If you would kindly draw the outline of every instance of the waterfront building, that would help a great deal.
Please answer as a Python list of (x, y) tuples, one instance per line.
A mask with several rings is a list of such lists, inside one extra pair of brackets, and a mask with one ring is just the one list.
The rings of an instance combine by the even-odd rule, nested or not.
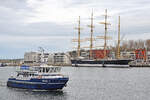
[(85, 59), (89, 59), (89, 50), (84, 51), (86, 50), (81, 50), (81, 57), (83, 57)]
[[(92, 55), (94, 59), (104, 59), (105, 55), (104, 57), (104, 50), (100, 49), (94, 49), (96, 50), (92, 50)], [(106, 50), (106, 54), (105, 54), (108, 58), (110, 54), (110, 50)]]
[[(89, 59), (89, 50), (85, 50), (81, 49), (80, 52), (80, 57), (83, 57), (85, 59)], [(69, 56), (74, 59), (75, 58), (79, 57), (77, 55), (77, 51), (71, 51), (67, 53), (69, 54)]]
[(136, 58), (137, 59), (146, 61), (146, 49), (137, 49), (135, 50)]
[(18, 65), (24, 64), (23, 63), (24, 60), (22, 59), (0, 59), (0, 63), (2, 63), (9, 66)]
[(120, 56), (123, 58), (132, 59), (136, 59), (136, 56), (135, 51), (123, 51), (125, 52), (120, 52)]
[(61, 64), (59, 65), (64, 64), (70, 64), (70, 55), (67, 53), (52, 53), (54, 54), (48, 53), (44, 53), (44, 55), (40, 54), (42, 53), (36, 52), (26, 52), (24, 55), (24, 63), (27, 64), (38, 64), (42, 62), (44, 62), (52, 65), (55, 64)]
[(150, 51), (147, 51), (147, 61), (149, 61), (150, 63)]
[[(41, 55), (41, 53), (38, 52), (27, 52), (24, 54), (24, 63), (41, 63), (41, 62), (48, 62), (48, 57), (49, 57), (50, 53), (44, 53), (44, 55)], [(44, 56), (42, 57), (42, 56)], [(42, 59), (41, 59), (42, 58)]]
[(55, 53), (50, 55), (49, 54), (48, 60), (48, 64), (52, 64), (61, 65), (62, 64), (67, 65), (65, 64), (69, 65), (70, 63), (70, 55), (67, 53)]
[[(44, 53), (43, 57), (39, 57), (41, 58), (41, 62), (48, 62), (48, 58), (50, 54), (51, 55), (50, 53)], [(41, 56), (42, 56), (42, 55), (41, 54)]]
[(71, 58), (77, 58), (77, 51), (70, 51), (69, 54)]
[[(96, 49), (92, 50), (92, 58), (95, 59), (103, 59), (104, 57), (104, 50), (100, 49)], [(82, 50), (84, 49), (80, 50), (80, 57), (83, 57), (85, 59), (89, 59), (90, 55), (90, 50)], [(69, 52), (69, 53), (71, 57), (71, 58), (75, 59), (73, 58), (77, 58), (77, 52), (76, 51), (73, 51)], [(109, 56), (110, 56), (110, 50), (106, 50), (106, 55)]]
[(24, 63), (39, 63), (40, 61), (40, 56), (41, 54), (37, 52), (26, 52), (24, 55)]

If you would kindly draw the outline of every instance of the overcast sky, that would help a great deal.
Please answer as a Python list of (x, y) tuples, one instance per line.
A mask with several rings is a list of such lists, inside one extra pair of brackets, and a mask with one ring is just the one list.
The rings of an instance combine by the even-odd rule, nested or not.
[[(90, 29), (86, 26), (91, 23), (89, 19), (93, 8), (94, 14), (94, 23), (95, 27), (94, 32), (94, 36), (102, 36), (104, 32), (104, 25), (100, 25), (99, 22), (103, 21), (104, 19), (103, 15), (106, 8), (108, 9), (108, 13), (110, 16), (108, 21), (112, 24), (109, 27), (108, 35), (112, 36), (114, 40), (110, 40), (113, 46), (115, 43), (117, 36), (117, 30), (118, 16), (121, 15), (121, 32), (123, 40), (138, 39), (150, 39), (150, 0), (0, 0), (0, 58), (6, 59), (7, 58), (23, 58), (25, 52), (33, 51), (37, 51), (39, 46), (43, 47), (47, 52), (65, 52), (72, 49), (76, 44), (71, 42), (71, 39), (77, 36), (77, 30), (73, 30), (77, 25), (78, 16), (81, 16), (81, 25), (84, 29), (81, 31), (82, 37), (89, 37)], [(95, 44), (99, 45), (101, 44), (101, 40)]]

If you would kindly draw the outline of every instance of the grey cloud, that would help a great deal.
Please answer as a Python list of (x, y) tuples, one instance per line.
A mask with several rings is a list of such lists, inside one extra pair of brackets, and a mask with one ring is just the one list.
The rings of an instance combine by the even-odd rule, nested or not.
[(17, 35), (32, 36), (37, 35), (41, 36), (39, 35), (43, 36), (47, 35), (52, 36), (62, 36), (66, 35), (68, 36), (72, 35), (71, 32), (72, 34), (73, 27), (70, 25), (61, 25), (54, 23), (49, 23), (45, 22), (44, 24), (44, 22), (38, 23), (25, 24), (21, 23), (12, 23), (6, 22), (8, 23), (0, 23), (0, 34), (3, 34), (4, 33), (8, 35)]
[(71, 25), (64, 25), (66, 24), (62, 25), (55, 23), (42, 22), (40, 23), (33, 23), (26, 26), (26, 28), (30, 33), (38, 35), (47, 35), (58, 36), (56, 35), (61, 36), (67, 35), (67, 36), (71, 33), (72, 29)]
[[(67, 23), (61, 24), (49, 22), (29, 23), (25, 22), (29, 17), (33, 17), (32, 15), (33, 11), (32, 10), (33, 8), (28, 7), (27, 0), (0, 0), (0, 35), (19, 36), (23, 36), (27, 38), (31, 36), (69, 36), (71, 37), (76, 36), (77, 31), (75, 30), (74, 29), (74, 24), (70, 22), (69, 24)], [(69, 3), (64, 5), (64, 7), (76, 8), (85, 7), (88, 9), (93, 8), (95, 13), (104, 13), (103, 9), (108, 8), (108, 13), (112, 12), (115, 13), (110, 19), (113, 20), (120, 14), (121, 16), (121, 33), (129, 36), (131, 34), (135, 34), (135, 37), (137, 34), (150, 33), (149, 30), (150, 25), (149, 18), (150, 14), (149, 11), (150, 1), (148, 0), (71, 0), (73, 1)], [(38, 47), (38, 44), (34, 43), (30, 43), (30, 40), (28, 43), (18, 42), (18, 40), (16, 44), (14, 41), (11, 48), (8, 44), (1, 43), (1, 51), (4, 55), (9, 53), (11, 55), (23, 55), (24, 51), (26, 51), (26, 48), (34, 48)], [(52, 50), (54, 51), (59, 48), (60, 50), (60, 46), (62, 44), (61, 50), (67, 48), (70, 44), (70, 40), (67, 38), (66, 40), (61, 38), (62, 42), (60, 45), (60, 40), (59, 38), (55, 43), (50, 43), (50, 41), (43, 42), (43, 44), (45, 44), (45, 47), (51, 48), (50, 47), (54, 48)], [(82, 37), (88, 37), (90, 33), (90, 29), (85, 26), (90, 23), (89, 19), (85, 18), (82, 18), (82, 27), (84, 28), (81, 32)], [(104, 31), (104, 27), (105, 26), (96, 24), (95, 27), (94, 31), (94, 35), (103, 35)], [(117, 33), (117, 19), (112, 23), (113, 27), (111, 25), (109, 31), (108, 35)], [(103, 19), (103, 17), (100, 17), (101, 15), (97, 16), (96, 16), (95, 20), (96, 19), (94, 23), (98, 23), (99, 21)], [(20, 51), (20, 54), (16, 53), (16, 50)], [(10, 52), (10, 48), (12, 49), (12, 52)], [(38, 1), (42, 2), (42, 0)], [(84, 22), (86, 19), (86, 23)], [(6, 41), (10, 41), (8, 40), (6, 39)], [(86, 15), (89, 16), (89, 14)], [(83, 9), (78, 9), (81, 10)], [(42, 41), (44, 40), (39, 40)], [(17, 48), (12, 48), (15, 47)]]
[(14, 10), (23, 9), (27, 9), (28, 8), (27, 4), (27, 0), (0, 0), (0, 6), (2, 6), (7, 8), (16, 9)]

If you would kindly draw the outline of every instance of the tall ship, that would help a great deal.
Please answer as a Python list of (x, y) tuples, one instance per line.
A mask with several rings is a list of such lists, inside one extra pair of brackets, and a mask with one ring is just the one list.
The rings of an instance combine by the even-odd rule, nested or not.
[(8, 87), (17, 88), (27, 89), (34, 90), (59, 90), (66, 86), (69, 79), (70, 78), (66, 75), (64, 75), (60, 73), (61, 69), (61, 67), (59, 66), (48, 66), (48, 65), (44, 63), (39, 66), (35, 66), (31, 67), (24, 65), (23, 65), (18, 69), (16, 71), (16, 75), (14, 76), (12, 76), (8, 79), (7, 84)]
[(97, 36), (97, 39), (104, 39), (104, 43), (102, 52), (101, 52), (103, 56), (103, 58), (101, 59), (94, 59), (93, 56), (93, 51), (94, 53), (93, 46), (93, 42), (95, 39), (93, 37), (93, 27), (94, 29), (93, 20), (93, 12), (92, 10), (91, 19), (91, 25), (87, 25), (89, 26), (91, 30), (90, 34), (90, 38), (88, 40), (90, 41), (89, 52), (89, 59), (86, 59), (80, 56), (80, 41), (81, 43), (80, 34), (80, 28), (81, 30), (80, 23), (80, 16), (79, 18), (78, 31), (78, 40), (75, 42), (78, 42), (77, 53), (77, 58), (71, 59), (72, 66), (77, 67), (129, 67), (129, 62), (133, 61), (130, 59), (121, 59), (120, 54), (120, 17), (119, 15), (118, 28), (118, 38), (117, 51), (117, 55), (115, 59), (110, 59), (108, 56), (108, 51), (110, 50), (107, 50), (107, 39), (111, 38), (107, 36), (108, 26), (109, 25), (110, 25), (107, 21), (107, 16), (108, 18), (107, 12), (107, 8), (105, 11), (105, 16), (104, 14), (105, 20), (105, 21), (100, 23), (100, 24), (104, 24), (105, 26), (105, 32), (104, 36)]

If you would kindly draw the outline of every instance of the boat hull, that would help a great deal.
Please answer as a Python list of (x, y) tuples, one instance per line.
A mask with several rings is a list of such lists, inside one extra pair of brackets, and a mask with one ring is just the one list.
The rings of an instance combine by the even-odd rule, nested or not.
[(111, 60), (71, 60), (73, 68), (74, 67), (129, 67), (129, 62), (133, 61), (131, 60), (126, 59), (124, 60), (113, 59)]
[(55, 90), (62, 89), (65, 85), (66, 87), (66, 84), (69, 79), (70, 78), (62, 78), (48, 79), (38, 79), (24, 80), (18, 80), (14, 78), (9, 78), (7, 82), (7, 86), (10, 87), (16, 88), (29, 89), (45, 90)]

